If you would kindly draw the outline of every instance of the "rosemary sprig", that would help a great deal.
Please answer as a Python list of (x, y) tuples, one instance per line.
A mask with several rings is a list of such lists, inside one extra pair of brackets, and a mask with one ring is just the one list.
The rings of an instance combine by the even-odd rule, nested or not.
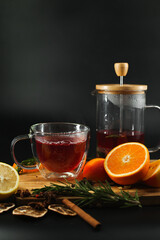
[(87, 180), (83, 181), (84, 180), (80, 181), (75, 180), (75, 184), (70, 184), (66, 179), (66, 183), (63, 182), (63, 185), (56, 184), (51, 182), (50, 186), (46, 186), (42, 188), (32, 190), (33, 195), (40, 194), (38, 193), (52, 191), (58, 196), (69, 197), (67, 198), (72, 197), (72, 201), (74, 201), (77, 205), (82, 206), (106, 206), (131, 207), (136, 206), (141, 207), (141, 204), (139, 200), (138, 193), (136, 192), (134, 196), (130, 195), (128, 192), (120, 190), (120, 194), (115, 193), (107, 181), (104, 182), (106, 183), (99, 182), (99, 186), (94, 186), (88, 181)]

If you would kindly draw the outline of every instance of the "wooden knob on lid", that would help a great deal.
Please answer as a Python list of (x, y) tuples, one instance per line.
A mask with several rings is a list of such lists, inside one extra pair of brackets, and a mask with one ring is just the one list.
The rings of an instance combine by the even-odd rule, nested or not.
[(129, 66), (128, 63), (115, 63), (114, 66), (115, 71), (117, 76), (126, 76), (128, 71)]

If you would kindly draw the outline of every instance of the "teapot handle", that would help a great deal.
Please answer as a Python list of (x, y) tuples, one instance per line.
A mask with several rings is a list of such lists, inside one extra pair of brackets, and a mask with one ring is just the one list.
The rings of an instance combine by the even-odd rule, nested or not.
[[(157, 146), (150, 148), (148, 148), (149, 152), (152, 153), (158, 151), (160, 149), (160, 145), (157, 145)], [(160, 110), (160, 106), (154, 105), (147, 105), (146, 104), (145, 109), (150, 108), (155, 108), (159, 110)]]

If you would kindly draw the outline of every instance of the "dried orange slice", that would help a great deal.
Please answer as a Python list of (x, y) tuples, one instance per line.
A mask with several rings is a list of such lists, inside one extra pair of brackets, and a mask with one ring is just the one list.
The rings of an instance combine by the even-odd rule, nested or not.
[(149, 167), (149, 163), (150, 159), (149, 152), (146, 146), (140, 143), (136, 142), (128, 142), (130, 143), (125, 143), (118, 146), (111, 150), (106, 157), (104, 163), (104, 167), (106, 171), (109, 176), (115, 183), (123, 185), (128, 185), (133, 184), (143, 179), (146, 174), (147, 174)]
[(144, 183), (149, 186), (154, 187), (160, 187), (160, 159), (158, 160), (156, 160), (150, 163), (148, 172), (147, 172), (146, 176), (142, 179), (143, 183)]

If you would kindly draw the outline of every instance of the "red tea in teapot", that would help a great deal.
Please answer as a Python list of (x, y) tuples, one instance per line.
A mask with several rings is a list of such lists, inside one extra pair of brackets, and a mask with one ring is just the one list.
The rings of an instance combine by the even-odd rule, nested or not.
[(144, 133), (143, 133), (139, 131), (123, 131), (121, 134), (119, 131), (113, 130), (100, 130), (98, 131), (97, 132), (97, 157), (106, 157), (106, 156), (110, 150), (119, 145), (128, 142), (139, 142), (144, 144)]

